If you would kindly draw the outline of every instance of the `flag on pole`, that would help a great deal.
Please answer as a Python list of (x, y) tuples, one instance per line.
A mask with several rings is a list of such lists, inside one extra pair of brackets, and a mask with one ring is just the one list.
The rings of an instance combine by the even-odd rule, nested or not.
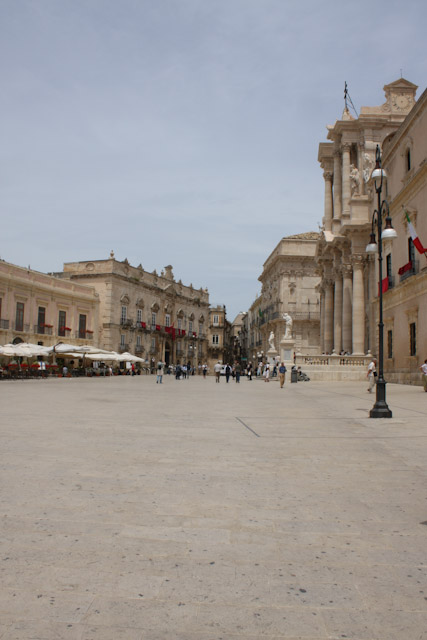
[(423, 247), (423, 246), (420, 240), (414, 227), (411, 222), (407, 211), (405, 209), (405, 213), (408, 225), (409, 232), (415, 247), (417, 248), (418, 252), (422, 254), (427, 252), (427, 249)]

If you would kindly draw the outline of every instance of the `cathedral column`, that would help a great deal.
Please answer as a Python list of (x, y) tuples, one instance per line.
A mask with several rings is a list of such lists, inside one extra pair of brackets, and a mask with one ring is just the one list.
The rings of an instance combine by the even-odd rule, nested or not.
[(326, 170), (323, 174), (325, 182), (324, 208), (324, 227), (326, 231), (331, 231), (332, 229), (333, 206), (332, 195), (332, 173), (327, 171)]
[(323, 288), (320, 291), (320, 353), (325, 353), (325, 339), (324, 335), (325, 323), (325, 293)]
[(324, 324), (324, 347), (325, 353), (330, 354), (332, 353), (333, 345), (333, 341), (334, 301), (334, 294), (333, 287), (334, 285), (332, 280), (325, 280), (325, 301)]
[(334, 336), (333, 351), (338, 355), (342, 349), (342, 325), (343, 309), (342, 305), (343, 301), (343, 281), (342, 274), (336, 271), (334, 285)]
[(335, 151), (334, 156), (334, 164), (333, 187), (333, 230), (336, 235), (339, 231), (342, 207), (342, 171), (341, 164), (342, 160), (340, 151)]
[(364, 256), (356, 254), (352, 256), (353, 272), (353, 285), (352, 324), (353, 344), (352, 355), (363, 355), (365, 342), (365, 311), (364, 288)]
[(350, 144), (347, 143), (342, 146), (342, 155), (343, 159), (342, 164), (343, 169), (342, 182), (342, 217), (349, 217), (350, 213), (350, 199), (351, 195), (350, 178)]
[(345, 353), (352, 353), (352, 293), (353, 295), (352, 286), (352, 268), (350, 264), (343, 264), (343, 305), (342, 310), (343, 314), (342, 321), (342, 347)]

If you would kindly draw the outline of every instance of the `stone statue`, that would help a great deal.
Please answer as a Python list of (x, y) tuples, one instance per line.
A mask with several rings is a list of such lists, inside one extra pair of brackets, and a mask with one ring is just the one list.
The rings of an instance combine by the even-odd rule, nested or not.
[(292, 337), (292, 331), (293, 321), (291, 316), (286, 312), (282, 316), (285, 322), (285, 332), (284, 339), (291, 339)]
[(276, 351), (274, 343), (274, 333), (272, 330), (268, 339), (268, 341), (270, 346), (270, 350), (275, 351)]
[(370, 179), (373, 167), (374, 162), (370, 155), (366, 152), (363, 157), (363, 167), (364, 165), (363, 174), (364, 182), (367, 183)]
[(359, 175), (359, 171), (355, 165), (351, 164), (350, 167), (350, 180), (351, 192), (352, 194), (359, 191), (360, 180)]

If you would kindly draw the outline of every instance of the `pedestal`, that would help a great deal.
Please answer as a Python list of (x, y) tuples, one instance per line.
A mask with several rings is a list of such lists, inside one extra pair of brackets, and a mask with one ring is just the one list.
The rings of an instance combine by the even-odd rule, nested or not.
[(276, 349), (274, 349), (270, 348), (267, 352), (266, 357), (267, 355), (267, 361), (270, 366), (272, 372), (273, 367), (278, 364), (278, 361), (279, 355)]
[(284, 363), (289, 371), (294, 363), (293, 357), (294, 353), (295, 345), (295, 340), (292, 338), (287, 338), (283, 337), (280, 343), (280, 352), (281, 356), (280, 361)]

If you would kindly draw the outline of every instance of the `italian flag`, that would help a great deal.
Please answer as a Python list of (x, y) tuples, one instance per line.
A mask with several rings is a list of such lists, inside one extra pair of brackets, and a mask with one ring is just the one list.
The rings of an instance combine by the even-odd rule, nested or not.
[(405, 213), (408, 225), (409, 232), (413, 242), (419, 253), (424, 254), (427, 252), (427, 249), (423, 247), (423, 246), (420, 240), (414, 227), (411, 222), (407, 211), (405, 211)]

